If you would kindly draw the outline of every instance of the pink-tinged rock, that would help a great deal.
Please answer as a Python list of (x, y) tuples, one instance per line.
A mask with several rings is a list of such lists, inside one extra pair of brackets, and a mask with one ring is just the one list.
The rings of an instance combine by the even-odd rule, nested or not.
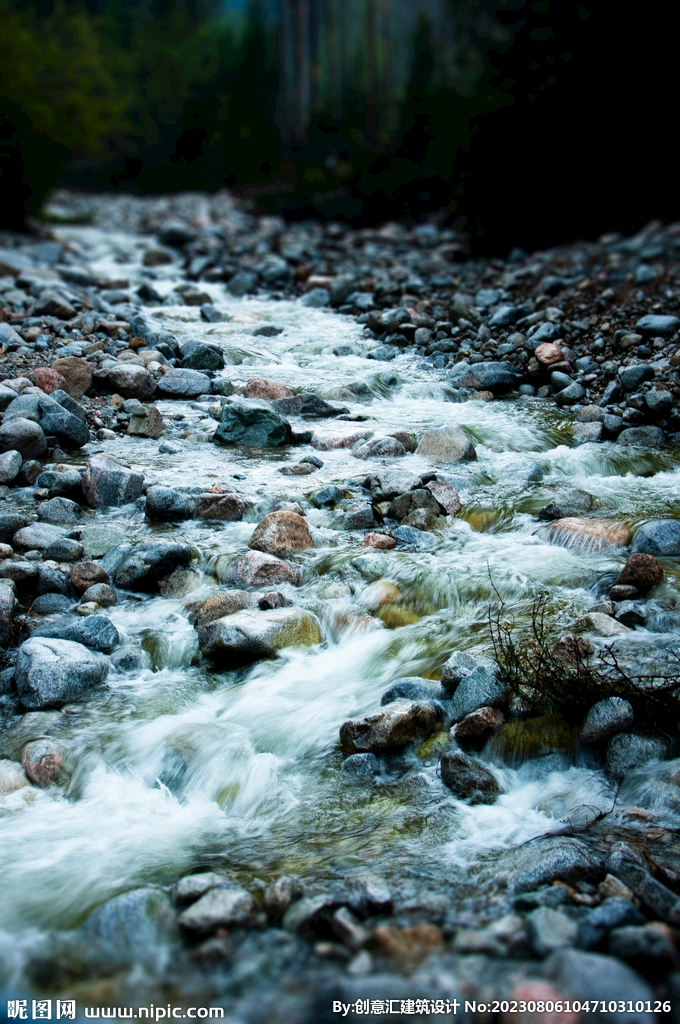
[(33, 374), (34, 384), (48, 395), (57, 390), (65, 390), (66, 381), (64, 377), (55, 370), (47, 367), (37, 367)]
[(253, 399), (272, 400), (291, 397), (292, 393), (290, 389), (282, 383), (265, 378), (253, 378), (246, 385), (241, 392), (244, 397)]
[[(508, 1001), (511, 1007), (514, 1002), (537, 1005), (549, 1003), (553, 1004), (567, 1001), (567, 997), (546, 982), (529, 980), (518, 983), (511, 992)], [(525, 1007), (522, 1012), (515, 1012), (509, 1011), (503, 1014), (502, 1020), (503, 1024), (580, 1024), (581, 1018), (580, 1014), (570, 1010), (536, 1010), (530, 1011)], [(574, 979), (574, 987), (578, 990), (578, 979)]]
[(312, 446), (319, 450), (332, 450), (342, 448), (350, 448), (359, 441), (366, 440), (371, 437), (372, 431), (361, 431), (346, 435), (333, 435), (317, 437), (313, 437), (312, 442)]
[(42, 788), (67, 781), (67, 774), (63, 766), (64, 754), (64, 747), (53, 739), (43, 738), (28, 743), (23, 747), (21, 755), (21, 764), (28, 779), (36, 785)]
[(466, 749), (485, 739), (499, 728), (505, 720), (503, 712), (497, 709), (489, 707), (483, 707), (468, 715), (453, 728), (453, 737), (460, 746)]
[(452, 485), (443, 481), (435, 480), (425, 484), (426, 489), (430, 492), (437, 502), (442, 511), (449, 515), (453, 516), (457, 515), (461, 508), (461, 504), (459, 496), (457, 492)]
[(544, 342), (535, 349), (535, 357), (541, 365), (551, 367), (555, 364), (564, 360), (564, 356), (562, 351), (556, 344), (549, 342)]
[(340, 730), (340, 740), (342, 747), (351, 752), (393, 753), (402, 750), (410, 743), (420, 739), (425, 739), (436, 730), (438, 718), (437, 711), (432, 703), (426, 702), (398, 700), (379, 712), (361, 718), (345, 721)]
[(397, 543), (395, 538), (387, 535), (375, 532), (370, 532), (365, 535), (363, 543), (366, 546), (386, 550), (395, 548)]
[(314, 546), (307, 523), (303, 517), (295, 513), (283, 511), (267, 514), (256, 527), (250, 539), (248, 546), (253, 549), (273, 555), (282, 555), (304, 550)]
[(624, 547), (630, 542), (630, 529), (625, 523), (611, 520), (574, 517), (568, 517), (555, 521), (548, 529), (548, 536), (550, 541), (567, 546), (581, 546), (597, 550), (607, 547)]
[(289, 582), (295, 586), (300, 585), (301, 579), (299, 571), (289, 563), (273, 555), (254, 550), (250, 550), (240, 556), (231, 569), (227, 581), (237, 585), (254, 586), (270, 586)]
[(204, 493), (198, 496), (195, 513), (196, 517), (203, 520), (241, 521), (246, 505), (245, 501), (237, 495), (232, 493)]

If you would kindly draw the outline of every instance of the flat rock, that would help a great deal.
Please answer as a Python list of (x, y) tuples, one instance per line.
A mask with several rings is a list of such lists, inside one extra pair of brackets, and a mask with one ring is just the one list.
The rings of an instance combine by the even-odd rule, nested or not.
[(596, 550), (609, 547), (619, 547), (626, 546), (630, 541), (630, 530), (627, 524), (621, 522), (601, 519), (593, 519), (578, 517), (564, 517), (552, 523), (547, 532), (548, 537), (551, 542), (561, 544), (568, 547), (573, 546), (582, 546)]
[(274, 657), (277, 651), (287, 647), (313, 646), (321, 641), (321, 634), (315, 619), (301, 608), (286, 607), (264, 611), (244, 610), (215, 620), (200, 628), (198, 632), (199, 645), (203, 654), (224, 666), (237, 666), (261, 659)]
[(36, 522), (17, 531), (13, 538), (13, 546), (23, 550), (44, 550), (65, 535), (66, 531), (65, 527), (40, 522)]
[(33, 633), (33, 637), (42, 637), (67, 641), (107, 654), (111, 654), (120, 643), (118, 631), (114, 625), (107, 617), (95, 614), (85, 617), (77, 616), (63, 616), (53, 621), (44, 623), (36, 628)]

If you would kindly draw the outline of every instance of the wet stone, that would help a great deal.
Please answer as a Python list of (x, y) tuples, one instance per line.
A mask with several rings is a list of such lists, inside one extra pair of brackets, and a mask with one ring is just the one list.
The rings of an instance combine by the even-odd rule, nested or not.
[(345, 722), (340, 731), (340, 739), (342, 747), (353, 753), (395, 753), (417, 740), (426, 738), (435, 730), (439, 716), (437, 709), (432, 704), (420, 701), (398, 700), (382, 712)]
[(493, 803), (501, 791), (495, 776), (479, 761), (460, 750), (455, 750), (445, 753), (442, 757), (440, 765), (442, 782), (460, 799), (468, 799), (472, 804), (487, 803)]

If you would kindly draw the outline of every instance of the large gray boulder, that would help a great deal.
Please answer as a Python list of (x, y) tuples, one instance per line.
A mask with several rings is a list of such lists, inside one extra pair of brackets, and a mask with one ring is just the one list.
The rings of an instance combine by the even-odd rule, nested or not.
[(606, 773), (612, 778), (619, 781), (629, 772), (651, 761), (662, 760), (669, 756), (670, 750), (668, 741), (662, 737), (646, 736), (634, 733), (620, 733), (611, 737), (608, 745), (605, 766)]
[(463, 430), (457, 424), (428, 430), (423, 436), (415, 452), (434, 461), (455, 463), (456, 462), (475, 460), (477, 456), (474, 446)]
[(503, 704), (507, 696), (506, 688), (499, 679), (495, 671), (484, 666), (480, 665), (460, 680), (453, 695), (451, 703), (451, 714), (453, 721), (458, 722), (473, 712), (483, 707), (492, 707), (496, 708)]
[(377, 754), (399, 752), (412, 742), (425, 739), (434, 732), (441, 716), (440, 710), (433, 702), (400, 700), (386, 706), (384, 710), (361, 718), (345, 721), (340, 730), (340, 739), (342, 747), (352, 753), (362, 753), (367, 752)]
[(118, 568), (115, 574), (116, 585), (132, 591), (151, 592), (155, 590), (160, 580), (168, 576), (177, 568), (188, 566), (191, 562), (191, 550), (188, 544), (168, 542), (151, 542), (134, 549)]
[(321, 635), (315, 619), (304, 610), (292, 606), (265, 611), (245, 610), (214, 620), (198, 630), (199, 645), (202, 653), (213, 660), (228, 666), (237, 666), (261, 659), (274, 657), (277, 651), (287, 647), (313, 646), (321, 641)]
[(119, 644), (120, 640), (117, 628), (105, 615), (92, 615), (85, 617), (75, 616), (65, 616), (37, 627), (33, 633), (33, 637), (43, 637), (70, 641), (106, 654), (112, 653)]
[(124, 505), (134, 501), (142, 494), (144, 479), (143, 473), (136, 472), (116, 462), (110, 457), (103, 455), (95, 455), (88, 462), (82, 481), (82, 488), (88, 504), (93, 508), (99, 508)]
[(146, 516), (149, 520), (170, 522), (191, 519), (196, 509), (196, 498), (192, 496), (163, 485), (154, 485), (148, 489), (146, 496)]
[(215, 432), (215, 440), (223, 444), (232, 446), (275, 447), (291, 443), (292, 433), (290, 422), (263, 402), (239, 399), (223, 407), (221, 420)]
[(594, 744), (606, 739), (616, 733), (631, 728), (634, 718), (632, 705), (624, 699), (614, 696), (600, 701), (591, 707), (582, 723), (580, 737), (582, 742), (586, 744)]
[(24, 643), (19, 652), (16, 665), (16, 686), (22, 705), (29, 710), (38, 710), (51, 707), (59, 707), (78, 698), (84, 693), (103, 682), (109, 671), (109, 661), (102, 655), (92, 651), (81, 644), (61, 639), (33, 637)]
[(223, 369), (225, 365), (224, 357), (220, 349), (215, 346), (194, 340), (190, 340), (180, 346), (180, 355), (183, 368), (199, 371), (207, 370), (212, 371)]
[(644, 553), (659, 557), (680, 555), (680, 520), (654, 520), (643, 524), (636, 532), (632, 546), (632, 553)]

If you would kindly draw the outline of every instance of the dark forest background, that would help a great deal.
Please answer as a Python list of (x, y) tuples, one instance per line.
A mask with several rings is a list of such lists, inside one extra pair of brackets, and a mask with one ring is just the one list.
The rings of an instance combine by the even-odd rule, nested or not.
[(120, 189), (141, 193), (232, 187), (259, 209), (291, 218), (313, 216), (367, 225), (388, 219), (438, 216), (470, 230), (474, 251), (504, 256), (513, 244), (529, 249), (613, 230), (633, 231), (652, 217), (676, 219), (674, 25), (661, 9), (640, 12), (603, 2), (558, 0), (249, 0), (81, 0), (0, 0), (0, 169), (3, 199), (0, 227), (20, 227), (26, 214), (37, 214), (48, 191), (58, 183), (96, 191)]

